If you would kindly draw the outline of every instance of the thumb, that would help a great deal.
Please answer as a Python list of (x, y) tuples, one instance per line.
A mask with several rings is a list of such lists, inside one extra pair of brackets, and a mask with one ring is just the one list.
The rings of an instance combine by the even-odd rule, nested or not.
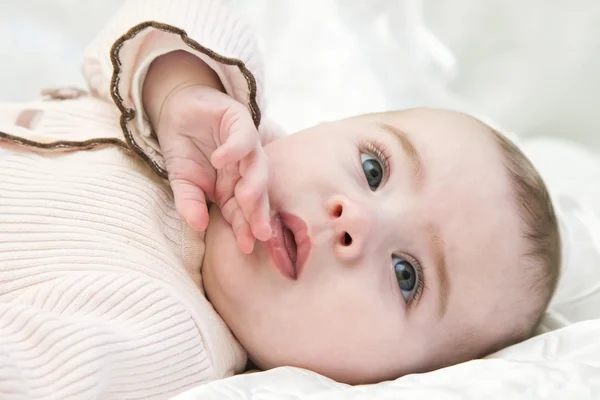
[(257, 147), (260, 143), (260, 139), (256, 128), (250, 114), (241, 104), (238, 103), (228, 108), (223, 117), (219, 129), (219, 134), (222, 144), (212, 153), (211, 162), (215, 168), (222, 168), (226, 165), (239, 162)]
[(176, 209), (180, 217), (193, 229), (197, 231), (205, 231), (208, 225), (209, 217), (205, 194), (199, 187), (189, 181), (178, 179), (172, 179), (171, 186), (173, 191)]

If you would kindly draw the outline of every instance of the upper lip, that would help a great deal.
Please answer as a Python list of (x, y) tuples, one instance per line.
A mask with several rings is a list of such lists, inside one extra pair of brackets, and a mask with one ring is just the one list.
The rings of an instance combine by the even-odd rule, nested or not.
[(281, 221), (293, 234), (295, 239), (297, 250), (297, 254), (295, 266), (296, 280), (298, 278), (309, 255), (312, 247), (308, 231), (308, 227), (304, 220), (294, 214), (288, 213), (280, 213)]

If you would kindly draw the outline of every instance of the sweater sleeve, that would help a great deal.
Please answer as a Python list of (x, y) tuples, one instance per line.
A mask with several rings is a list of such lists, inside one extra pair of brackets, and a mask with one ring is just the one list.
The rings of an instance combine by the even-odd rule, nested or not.
[(166, 177), (165, 167), (158, 143), (143, 109), (142, 96), (143, 83), (150, 65), (154, 59), (166, 53), (178, 50), (188, 51), (205, 61), (219, 76), (227, 93), (248, 108), (257, 127), (267, 136), (263, 142), (269, 141), (279, 134), (273, 131), (272, 126), (261, 128), (261, 109), (264, 105), (262, 93), (263, 67), (257, 44), (248, 27), (218, 0), (128, 0), (86, 49), (83, 68), (86, 79), (93, 95), (115, 103), (121, 112), (121, 126), (128, 146), (144, 160), (159, 176)]
[(0, 399), (144, 399), (167, 398), (196, 385), (216, 378), (208, 350), (199, 344), (197, 328), (189, 314), (167, 286), (148, 277), (106, 272), (75, 272), (57, 279), (46, 279), (42, 277), (22, 294), (16, 302), (6, 298), (0, 299)]

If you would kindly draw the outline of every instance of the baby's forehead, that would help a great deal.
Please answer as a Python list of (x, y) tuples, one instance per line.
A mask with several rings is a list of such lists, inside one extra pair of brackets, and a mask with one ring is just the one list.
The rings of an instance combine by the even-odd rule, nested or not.
[(491, 279), (495, 275), (483, 271), (510, 262), (514, 265), (525, 243), (520, 234), (522, 227), (518, 212), (515, 193), (508, 174), (504, 157), (492, 130), (485, 124), (474, 118), (458, 112), (435, 109), (414, 109), (361, 116), (377, 131), (379, 124), (387, 124), (407, 137), (415, 148), (423, 165), (424, 181), (420, 192), (415, 194), (420, 208), (414, 217), (422, 219), (429, 225), (437, 226), (447, 250), (449, 266), (457, 269), (453, 272), (473, 278), (481, 272)]
[(381, 121), (397, 128), (414, 137), (415, 141), (421, 139), (434, 139), (444, 144), (457, 143), (463, 146), (469, 143), (474, 146), (487, 148), (489, 150), (497, 148), (492, 129), (477, 119), (465, 114), (449, 110), (422, 108), (382, 113), (372, 115), (374, 121)]
[(518, 272), (520, 259), (525, 249), (526, 241), (522, 234), (521, 220), (511, 192), (504, 190), (503, 186), (493, 182), (493, 178), (489, 177), (481, 182), (470, 183), (466, 180), (457, 179), (453, 182), (447, 181), (436, 185), (423, 197), (420, 217), (438, 228), (445, 257), (448, 279), (454, 288), (453, 293), (461, 293), (467, 303), (485, 296), (491, 304), (500, 300), (507, 289), (506, 282), (519, 279)]

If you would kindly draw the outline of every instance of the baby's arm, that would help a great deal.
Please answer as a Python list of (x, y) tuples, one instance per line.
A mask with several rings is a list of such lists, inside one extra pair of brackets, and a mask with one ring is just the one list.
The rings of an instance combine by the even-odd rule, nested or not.
[[(185, 297), (177, 283), (181, 276), (165, 275), (169, 268), (151, 263), (125, 270), (119, 263), (99, 259), (97, 264), (52, 265), (49, 274), (27, 281), (27, 287), (16, 297), (5, 296), (0, 301), (0, 398), (165, 398), (197, 384), (230, 375), (243, 367), (241, 351), (211, 355), (215, 343), (229, 333), (205, 299)], [(95, 96), (116, 104), (120, 111), (120, 120), (127, 146), (141, 158), (161, 177), (167, 177), (162, 149), (154, 136), (142, 100), (142, 90), (150, 65), (162, 55), (183, 50), (203, 60), (218, 76), (225, 92), (246, 110), (254, 126), (259, 126), (262, 85), (262, 73), (253, 38), (245, 27), (215, 0), (133, 0), (126, 3), (87, 51), (84, 69), (91, 90)], [(203, 338), (204, 330), (218, 324), (219, 335)], [(61, 268), (74, 269), (60, 278), (53, 270)]]
[[(188, 75), (189, 80), (207, 78), (213, 86), (220, 83), (224, 92), (247, 112), (246, 120), (258, 127), (263, 143), (272, 140), (276, 131), (261, 124), (262, 86), (262, 65), (254, 38), (243, 24), (214, 0), (182, 0), (166, 3), (161, 0), (137, 0), (128, 2), (88, 49), (84, 65), (84, 69), (91, 90), (95, 95), (115, 103), (121, 111), (121, 123), (128, 146), (163, 178), (172, 177), (175, 166), (168, 171), (160, 129), (157, 114), (162, 106), (163, 97), (182, 79), (172, 72), (183, 63), (161, 62), (160, 57), (173, 57), (178, 50), (198, 58), (195, 68), (203, 71), (198, 76)], [(266, 197), (254, 190), (252, 184), (237, 191), (232, 188), (226, 194), (210, 197), (223, 207), (227, 202), (225, 218), (237, 228), (239, 246), (248, 251), (255, 237), (264, 240), (267, 235), (264, 220), (268, 210)], [(204, 229), (208, 221), (203, 197), (198, 190), (192, 190), (192, 203), (196, 203), (196, 207), (182, 206), (182, 198), (190, 193), (180, 195), (178, 188), (174, 188), (178, 212), (196, 229)], [(146, 80), (151, 79), (157, 63), (166, 66), (163, 71), (174, 77), (173, 81), (159, 76), (158, 85), (149, 86)], [(203, 186), (186, 178), (178, 181), (186, 183), (187, 189), (199, 188), (210, 196), (210, 179), (205, 179)], [(212, 175), (210, 169), (194, 176)], [(254, 179), (254, 187), (267, 184)], [(238, 195), (247, 198), (236, 201)], [(147, 90), (158, 95), (147, 95)], [(207, 71), (208, 66), (213, 72)]]
[(209, 87), (224, 92), (223, 86), (216, 72), (207, 65), (204, 61), (188, 52), (182, 50), (178, 50), (166, 54), (153, 61), (144, 82), (142, 96), (144, 109), (152, 126), (157, 127), (161, 110), (166, 100), (175, 90), (194, 85)]

